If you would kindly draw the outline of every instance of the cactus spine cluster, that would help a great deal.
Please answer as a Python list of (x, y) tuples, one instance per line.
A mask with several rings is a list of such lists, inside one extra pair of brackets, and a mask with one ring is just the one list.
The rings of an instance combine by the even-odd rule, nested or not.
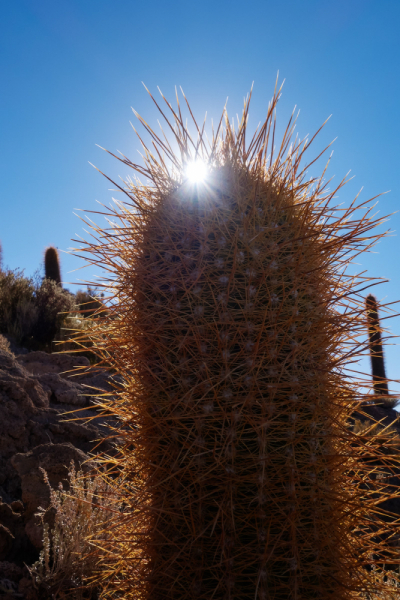
[[(123, 441), (115, 466), (122, 471), (118, 485), (124, 494), (125, 512), (112, 544), (108, 544), (107, 580), (111, 594), (114, 586), (124, 598), (151, 600), (217, 599), (236, 600), (343, 600), (358, 598), (376, 588), (373, 571), (364, 568), (388, 559), (399, 562), (398, 553), (375, 535), (389, 530), (377, 501), (399, 492), (385, 488), (370, 465), (381, 458), (384, 435), (356, 436), (348, 425), (350, 416), (365, 398), (344, 374), (357, 349), (357, 336), (363, 332), (363, 306), (354, 292), (358, 279), (343, 272), (353, 255), (377, 236), (367, 234), (376, 224), (367, 214), (358, 219), (354, 202), (346, 211), (333, 208), (332, 199), (343, 184), (329, 191), (322, 177), (309, 181), (301, 161), (310, 144), (293, 139), (293, 121), (289, 123), (278, 151), (274, 153), (276, 90), (265, 122), (249, 142), (246, 138), (248, 100), (236, 132), (226, 117), (207, 145), (204, 127), (196, 124), (199, 139), (191, 139), (179, 106), (171, 110), (177, 153), (141, 119), (154, 143), (154, 154), (146, 148), (144, 168), (124, 157), (121, 161), (148, 179), (125, 184), (126, 203), (119, 202), (107, 213), (115, 224), (111, 229), (94, 228), (95, 241), (84, 248), (90, 262), (104, 264), (115, 278), (104, 282), (115, 298), (106, 317), (94, 323), (90, 339), (97, 342), (97, 353), (125, 379), (122, 391), (103, 406), (119, 417)], [(185, 177), (187, 163), (201, 156), (209, 171), (203, 183), (193, 184)], [(388, 440), (384, 462), (389, 470), (397, 463)], [(400, 529), (391, 524), (391, 536)]]
[(55, 282), (59, 285), (61, 285), (61, 275), (59, 255), (58, 251), (55, 247), (51, 246), (45, 250), (44, 262), (45, 270), (45, 278), (51, 280)]

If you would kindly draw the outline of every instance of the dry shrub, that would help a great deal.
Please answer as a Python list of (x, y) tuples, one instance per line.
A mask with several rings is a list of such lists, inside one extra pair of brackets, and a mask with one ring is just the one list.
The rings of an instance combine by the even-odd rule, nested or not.
[(10, 335), (15, 339), (17, 343), (21, 343), (26, 334), (30, 332), (37, 317), (34, 306), (35, 286), (32, 279), (24, 277), (23, 271), (19, 270), (10, 271), (0, 272), (0, 333)]
[(76, 306), (79, 312), (84, 318), (91, 317), (97, 318), (105, 309), (102, 300), (104, 293), (100, 293), (95, 287), (88, 286), (86, 291), (78, 290), (75, 296), (75, 300)]
[[(50, 507), (46, 511), (41, 508), (39, 514), (43, 521), (44, 515), (52, 508), (55, 513), (54, 527), (50, 531), (48, 523), (44, 523), (43, 549), (38, 560), (31, 568), (34, 586), (41, 599), (48, 598), (54, 600), (72, 598), (76, 600), (88, 599), (92, 600), (102, 597), (98, 585), (91, 583), (91, 579), (99, 570), (99, 558), (91, 555), (94, 545), (101, 543), (100, 538), (109, 537), (115, 515), (119, 509), (118, 500), (115, 493), (104, 481), (100, 473), (92, 477), (84, 476), (82, 471), (76, 472), (73, 462), (69, 472), (69, 492), (65, 491), (61, 483), (58, 490), (51, 489)], [(47, 473), (43, 470), (45, 479), (48, 483)]]
[[(365, 597), (366, 600), (397, 600), (400, 596), (400, 585), (398, 581), (399, 573), (394, 572), (390, 571), (379, 571), (375, 568), (374, 570), (377, 587), (382, 589), (372, 594), (366, 594)], [(398, 591), (393, 591), (393, 588), (397, 590)]]
[(67, 314), (75, 308), (74, 296), (59, 286), (53, 281), (47, 279), (41, 280), (25, 277), (23, 271), (19, 270), (0, 272), (0, 334), (5, 334), (14, 339), (17, 345), (22, 345), (31, 350), (40, 350), (51, 351), (53, 340), (59, 336), (61, 328), (66, 320)]
[(0, 334), (0, 350), (6, 352), (10, 354), (12, 354), (10, 347), (10, 342), (4, 336)]
[(62, 288), (54, 281), (49, 279), (44, 279), (40, 287), (36, 290), (35, 297), (35, 306), (37, 310), (37, 320), (32, 329), (32, 345), (37, 347), (37, 349), (44, 349), (51, 350), (51, 344), (60, 334), (61, 329), (64, 324), (68, 314), (75, 308), (74, 296)]
[(96, 325), (96, 331), (100, 327), (100, 322), (108, 313), (108, 309), (103, 302), (104, 294), (99, 292), (97, 288), (89, 286), (86, 291), (79, 290), (74, 296), (75, 304), (74, 310), (66, 318), (59, 338), (62, 343), (60, 347), (61, 351), (66, 352), (73, 352), (85, 356), (90, 360), (91, 364), (95, 364), (99, 362), (98, 356), (90, 350), (93, 345), (90, 339), (90, 333), (95, 323)]

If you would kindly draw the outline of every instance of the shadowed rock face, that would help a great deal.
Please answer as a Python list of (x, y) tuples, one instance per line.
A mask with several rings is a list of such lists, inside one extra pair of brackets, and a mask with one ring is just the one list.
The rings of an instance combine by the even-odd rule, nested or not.
[(86, 357), (58, 354), (48, 354), (44, 352), (39, 351), (17, 356), (18, 363), (30, 374), (38, 376), (51, 373), (62, 374), (65, 379), (83, 371), (85, 367), (89, 366), (89, 361)]
[(63, 484), (64, 489), (68, 489), (68, 475), (69, 465), (73, 462), (77, 471), (81, 468), (87, 473), (93, 465), (87, 462), (89, 458), (86, 454), (69, 443), (62, 444), (47, 444), (38, 446), (28, 453), (14, 455), (10, 462), (17, 472), (21, 480), (22, 498), (24, 509), (25, 532), (32, 543), (38, 549), (42, 549), (42, 542), (43, 530), (40, 521), (35, 515), (39, 507), (48, 508), (50, 501), (50, 488), (43, 475), (42, 468), (46, 471), (50, 485), (54, 489), (58, 488), (59, 483)]
[[(77, 468), (90, 469), (89, 456), (108, 433), (107, 425), (113, 423), (105, 415), (87, 423), (87, 419), (98, 415), (95, 405), (97, 394), (111, 390), (110, 376), (102, 371), (78, 374), (75, 365), (82, 371), (90, 364), (86, 358), (67, 355), (49, 355), (43, 352), (33, 352), (17, 356), (0, 350), (0, 582), (5, 579), (17, 582), (22, 576), (23, 563), (32, 564), (38, 557), (38, 551), (42, 546), (42, 527), (35, 514), (40, 506), (46, 510), (50, 500), (50, 489), (43, 477), (42, 468), (46, 470), (51, 486), (56, 488), (61, 481), (66, 488), (69, 467), (72, 460)], [(101, 443), (101, 451), (113, 452), (112, 439)], [(51, 522), (52, 515), (45, 515)], [(72, 418), (81, 419), (68, 422)]]

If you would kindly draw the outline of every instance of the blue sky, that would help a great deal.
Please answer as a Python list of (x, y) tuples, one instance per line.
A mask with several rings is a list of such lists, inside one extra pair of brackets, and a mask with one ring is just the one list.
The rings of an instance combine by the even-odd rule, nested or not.
[[(297, 128), (301, 136), (314, 132), (329, 115), (333, 114), (315, 147), (315, 151), (337, 137), (329, 174), (340, 178), (351, 169), (354, 180), (341, 192), (340, 199), (346, 203), (363, 187), (362, 200), (391, 189), (379, 202), (380, 214), (392, 213), (400, 207), (400, 189), (398, 143), (400, 136), (398, 110), (400, 93), (399, 50), (400, 4), (397, 0), (325, 0), (238, 1), (228, 0), (134, 2), (126, 0), (16, 0), (2, 4), (2, 34), (0, 38), (0, 65), (2, 86), (0, 120), (1, 219), (0, 232), (5, 267), (23, 268), (28, 276), (41, 266), (44, 247), (52, 244), (65, 251), (72, 245), (71, 238), (85, 234), (73, 209), (97, 209), (96, 200), (109, 204), (112, 196), (111, 186), (88, 164), (89, 160), (112, 177), (125, 176), (129, 173), (94, 145), (99, 144), (114, 152), (118, 150), (136, 160), (138, 145), (128, 121), (133, 120), (131, 105), (152, 124), (157, 117), (141, 82), (156, 94), (158, 85), (168, 98), (173, 99), (175, 85), (182, 86), (197, 116), (219, 117), (227, 96), (230, 116), (240, 112), (244, 98), (254, 81), (250, 129), (264, 118), (278, 70), (285, 83), (278, 109), (278, 123), (281, 132), (295, 104), (301, 109)], [(370, 275), (389, 278), (391, 282), (374, 289), (378, 297), (389, 302), (400, 298), (400, 239), (397, 234), (379, 243), (376, 254), (365, 255), (360, 262)], [(62, 279), (72, 282), (93, 277), (91, 270), (68, 273), (82, 264), (75, 257), (62, 256)], [(388, 376), (400, 380), (400, 346), (386, 348)], [(389, 322), (392, 335), (400, 335), (400, 317)], [(400, 214), (392, 216), (388, 227), (398, 232)]]

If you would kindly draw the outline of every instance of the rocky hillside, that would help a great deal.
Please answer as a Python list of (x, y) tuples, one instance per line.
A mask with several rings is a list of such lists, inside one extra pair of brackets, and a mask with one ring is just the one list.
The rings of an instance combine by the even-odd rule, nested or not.
[(112, 420), (103, 416), (87, 422), (88, 418), (99, 415), (96, 405), (96, 395), (111, 389), (110, 376), (100, 371), (86, 370), (89, 365), (88, 358), (72, 355), (48, 354), (44, 352), (34, 352), (18, 355), (0, 349), (0, 579), (0, 598), (28, 598), (23, 591), (27, 584), (27, 571), (24, 565), (30, 565), (38, 559), (39, 551), (42, 547), (42, 526), (35, 514), (39, 507), (47, 508), (50, 500), (50, 489), (43, 477), (42, 468), (46, 470), (52, 487), (56, 488), (61, 481), (65, 484), (69, 466), (73, 460), (76, 467), (87, 471), (91, 469), (90, 455), (101, 451), (112, 452), (113, 439), (104, 440), (109, 434), (107, 426)]

